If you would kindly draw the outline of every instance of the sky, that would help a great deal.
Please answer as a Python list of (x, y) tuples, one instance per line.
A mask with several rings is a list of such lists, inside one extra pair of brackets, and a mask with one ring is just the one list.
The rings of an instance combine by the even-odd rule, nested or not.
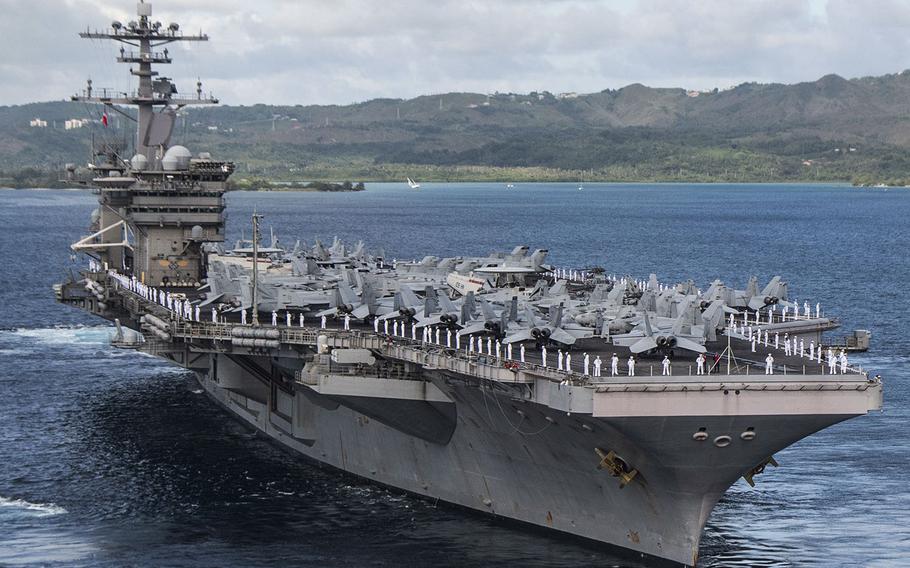
[[(635, 84), (703, 90), (729, 87), (745, 82), (802, 82), (834, 72), (847, 78), (899, 72), (910, 66), (910, 0), (234, 0), (159, 0), (153, 3), (153, 19), (179, 23), (185, 32), (202, 30), (210, 36), (210, 42), (181, 44), (170, 48), (175, 64), (160, 67), (161, 75), (173, 77), (183, 93), (192, 93), (197, 76), (225, 104), (347, 104), (381, 97), (404, 98), (455, 91), (485, 93), (542, 91), (588, 93)], [(0, 105), (63, 99), (83, 88), (89, 76), (96, 86), (125, 91), (135, 87), (125, 65), (114, 62), (119, 47), (111, 42), (79, 39), (76, 32), (136, 18), (134, 0), (0, 0)]]

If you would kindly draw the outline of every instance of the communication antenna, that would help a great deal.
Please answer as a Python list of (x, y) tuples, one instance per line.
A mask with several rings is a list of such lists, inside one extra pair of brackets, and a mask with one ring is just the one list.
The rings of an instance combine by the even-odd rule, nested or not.
[(263, 216), (254, 211), (252, 218), (252, 237), (253, 259), (252, 299), (252, 326), (259, 326), (258, 313), (258, 247), (260, 236), (261, 236), (259, 223)]
[[(136, 152), (144, 155), (153, 166), (157, 161), (156, 151), (167, 144), (170, 131), (168, 119), (156, 120), (154, 109), (160, 106), (164, 112), (170, 107), (178, 109), (190, 104), (216, 104), (218, 99), (202, 96), (201, 82), (197, 82), (196, 97), (179, 96), (175, 85), (166, 77), (160, 77), (158, 71), (153, 70), (153, 65), (173, 63), (168, 49), (157, 51), (158, 47), (175, 42), (192, 42), (209, 41), (206, 34), (184, 34), (177, 23), (170, 23), (166, 27), (159, 21), (152, 21), (152, 4), (141, 0), (137, 6), (137, 19), (124, 24), (115, 20), (107, 30), (86, 31), (79, 34), (81, 38), (117, 41), (122, 44), (117, 57), (117, 62), (131, 64), (130, 73), (139, 79), (138, 89), (131, 93), (123, 93), (103, 88), (94, 88), (90, 79), (83, 93), (71, 97), (72, 101), (99, 103), (127, 118), (137, 123)], [(117, 107), (124, 105), (138, 106), (137, 119)], [(131, 66), (138, 65), (138, 69)]]

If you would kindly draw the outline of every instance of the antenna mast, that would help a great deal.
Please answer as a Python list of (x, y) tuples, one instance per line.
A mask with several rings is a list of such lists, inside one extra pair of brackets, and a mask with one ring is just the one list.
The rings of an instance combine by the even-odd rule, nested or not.
[[(121, 44), (117, 62), (131, 64), (130, 73), (139, 79), (138, 90), (129, 94), (94, 87), (90, 79), (83, 93), (72, 97), (74, 101), (98, 103), (138, 123), (134, 156), (124, 160), (113, 147), (93, 152), (93, 157), (107, 158), (88, 165), (93, 177), (84, 183), (96, 189), (100, 204), (91, 225), (92, 234), (73, 244), (70, 248), (95, 256), (101, 265), (135, 277), (143, 283), (172, 290), (195, 290), (206, 277), (208, 244), (224, 242), (224, 197), (228, 178), (234, 170), (233, 163), (212, 158), (209, 152), (192, 153), (187, 147), (170, 144), (179, 108), (193, 104), (216, 104), (217, 98), (203, 96), (201, 81), (196, 83), (195, 96), (181, 97), (171, 79), (159, 76), (152, 66), (172, 63), (170, 52), (161, 46), (175, 42), (208, 41), (208, 35), (183, 34), (176, 22), (163, 26), (161, 22), (152, 20), (152, 5), (141, 0), (137, 5), (137, 19), (124, 24), (116, 21), (106, 30), (79, 33), (81, 38), (117, 41)], [(138, 106), (137, 117), (123, 110), (122, 106)]]
[(260, 235), (259, 221), (264, 217), (254, 212), (252, 216), (252, 237), (253, 259), (252, 282), (252, 326), (259, 326), (258, 315), (258, 247)]
[[(168, 50), (156, 51), (159, 47), (174, 42), (191, 42), (209, 41), (206, 34), (191, 35), (183, 34), (178, 24), (172, 22), (165, 28), (161, 22), (152, 20), (152, 5), (141, 0), (137, 5), (137, 19), (124, 24), (115, 20), (107, 30), (86, 31), (79, 34), (81, 38), (111, 40), (122, 44), (117, 61), (121, 63), (138, 64), (138, 70), (130, 66), (130, 73), (139, 78), (138, 89), (131, 93), (115, 92), (109, 89), (94, 89), (90, 79), (82, 94), (71, 96), (72, 101), (101, 103), (132, 120), (137, 120), (136, 153), (145, 155), (150, 165), (156, 165), (169, 141), (174, 122), (174, 110), (190, 104), (217, 104), (218, 100), (210, 96), (203, 96), (201, 82), (197, 82), (196, 97), (178, 97), (176, 86), (166, 77), (160, 77), (158, 71), (153, 70), (152, 65), (173, 63)], [(138, 120), (119, 109), (114, 105), (129, 105), (138, 107)], [(162, 112), (154, 114), (154, 107), (162, 107)]]

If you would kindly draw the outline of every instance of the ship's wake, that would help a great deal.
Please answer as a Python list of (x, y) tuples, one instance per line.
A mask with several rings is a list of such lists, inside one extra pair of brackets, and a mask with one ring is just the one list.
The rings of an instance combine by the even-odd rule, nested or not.
[(46, 517), (64, 514), (68, 512), (66, 509), (53, 503), (44, 504), (42, 503), (34, 503), (21, 499), (16, 499), (0, 496), (0, 516), (4, 513), (10, 513), (14, 515), (18, 515), (40, 517)]
[(13, 340), (17, 339), (45, 345), (68, 345), (77, 344), (81, 346), (92, 345), (108, 345), (113, 328), (109, 326), (67, 326), (65, 327), (35, 328), (18, 328), (0, 331), (0, 340)]

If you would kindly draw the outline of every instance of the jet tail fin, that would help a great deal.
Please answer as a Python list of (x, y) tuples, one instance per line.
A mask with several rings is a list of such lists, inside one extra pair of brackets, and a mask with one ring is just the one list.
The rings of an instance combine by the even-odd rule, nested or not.
[(489, 303), (485, 299), (481, 299), (480, 302), (482, 312), (484, 319), (489, 321), (497, 319), (495, 313)]
[(646, 336), (649, 337), (653, 336), (653, 330), (648, 312), (645, 311), (643, 321), (644, 321), (645, 329)]
[(550, 309), (550, 318), (549, 325), (555, 328), (560, 327), (562, 320), (564, 306), (561, 302), (558, 306), (552, 307)]
[(428, 317), (434, 312), (438, 311), (438, 304), (437, 295), (435, 291), (432, 287), (428, 286), (425, 292), (424, 305), (424, 317)]
[(405, 286), (400, 288), (399, 293), (401, 297), (401, 301), (404, 303), (403, 307), (413, 307), (419, 305), (420, 303), (419, 299), (413, 291)]
[(476, 303), (475, 296), (473, 292), (468, 292), (465, 296), (463, 306), (466, 306), (471, 319), (476, 310)]
[(337, 290), (339, 292), (342, 303), (347, 304), (353, 305), (358, 303), (356, 294), (350, 286), (350, 285), (344, 282), (339, 282)]

